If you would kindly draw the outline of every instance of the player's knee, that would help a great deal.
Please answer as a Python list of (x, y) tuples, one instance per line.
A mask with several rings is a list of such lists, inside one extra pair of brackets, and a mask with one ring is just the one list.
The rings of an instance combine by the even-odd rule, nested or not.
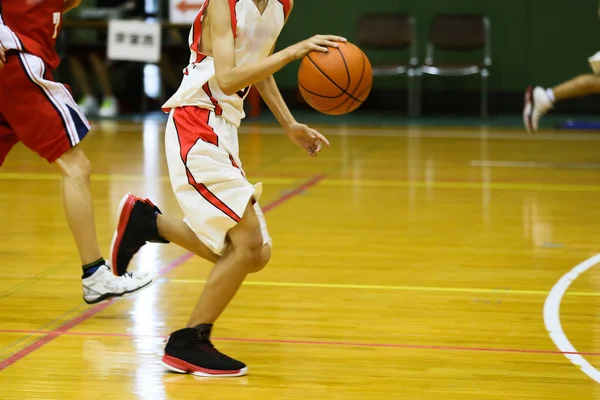
[(594, 91), (596, 92), (600, 92), (600, 75), (591, 75), (590, 82), (590, 86), (593, 87)]
[(57, 160), (59, 166), (64, 177), (79, 179), (89, 179), (92, 170), (92, 166), (89, 160), (81, 150), (75, 147)]
[(251, 271), (251, 273), (255, 273), (259, 272), (265, 268), (269, 262), (271, 258), (271, 249), (270, 245), (264, 245), (261, 249), (260, 257), (254, 267)]
[(238, 236), (237, 240), (233, 240), (232, 243), (235, 254), (239, 261), (238, 265), (246, 267), (248, 273), (253, 272), (256, 266), (260, 263), (261, 259), (262, 238), (259, 231), (257, 236), (255, 233), (250, 233), (241, 237)]
[(585, 74), (577, 77), (576, 80), (577, 84), (581, 87), (589, 88), (593, 88), (595, 90), (600, 91), (600, 75), (590, 74)]

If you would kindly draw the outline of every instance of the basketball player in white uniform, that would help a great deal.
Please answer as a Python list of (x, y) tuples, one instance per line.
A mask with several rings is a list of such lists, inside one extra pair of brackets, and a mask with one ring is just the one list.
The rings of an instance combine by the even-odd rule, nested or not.
[(293, 0), (205, 0), (190, 32), (191, 57), (180, 88), (163, 106), (169, 114), (165, 137), (167, 159), (172, 186), (186, 220), (181, 221), (165, 217), (150, 201), (129, 194), (124, 197), (119, 212), (120, 218), (113, 242), (111, 257), (118, 271), (125, 270), (134, 253), (148, 241), (173, 242), (215, 263), (187, 327), (172, 333), (166, 346), (163, 364), (170, 370), (204, 376), (241, 376), (247, 373), (246, 365), (217, 351), (210, 341), (212, 325), (236, 293), (248, 273), (260, 271), (268, 263), (271, 252), (271, 241), (263, 214), (258, 204), (262, 186), (250, 184), (245, 176), (239, 156), (237, 129), (244, 116), (243, 101), (253, 83), (292, 141), (315, 157), (324, 145), (329, 145), (325, 137), (307, 126), (296, 122), (282, 98), (272, 75), (290, 62), (303, 57), (311, 51), (325, 51), (346, 39), (336, 36), (316, 36), (273, 54), (275, 43), (293, 7)]

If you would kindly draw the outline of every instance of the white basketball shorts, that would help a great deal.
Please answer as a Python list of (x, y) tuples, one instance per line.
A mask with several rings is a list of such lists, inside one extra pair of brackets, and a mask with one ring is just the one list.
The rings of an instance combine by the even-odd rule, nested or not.
[(251, 185), (246, 178), (239, 157), (237, 128), (210, 110), (192, 106), (175, 108), (170, 111), (165, 134), (165, 148), (171, 184), (179, 204), (185, 216), (184, 221), (204, 244), (216, 254), (221, 255), (226, 243), (226, 233), (240, 221), (250, 200), (255, 199), (254, 208), (260, 222), (264, 245), (271, 243), (264, 216), (258, 204), (262, 188), (261, 184)]

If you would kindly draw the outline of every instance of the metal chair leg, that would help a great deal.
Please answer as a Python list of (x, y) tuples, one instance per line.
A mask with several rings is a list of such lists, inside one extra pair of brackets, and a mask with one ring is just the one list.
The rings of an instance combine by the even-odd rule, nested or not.
[(484, 119), (488, 117), (488, 80), (489, 72), (486, 68), (481, 71), (481, 115)]
[(407, 74), (408, 78), (408, 112), (409, 116), (414, 118), (419, 117), (421, 113), (420, 100), (420, 74), (418, 69), (410, 69)]

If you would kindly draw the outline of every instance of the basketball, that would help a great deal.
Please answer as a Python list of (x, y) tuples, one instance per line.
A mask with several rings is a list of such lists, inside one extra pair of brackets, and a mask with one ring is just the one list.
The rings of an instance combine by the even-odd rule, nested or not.
[(339, 48), (330, 48), (327, 53), (314, 51), (308, 54), (302, 61), (299, 69), (298, 80), (301, 95), (310, 106), (321, 113), (332, 115), (342, 115), (356, 110), (368, 98), (372, 85), (372, 68), (367, 56), (356, 46), (348, 42), (339, 44)]

